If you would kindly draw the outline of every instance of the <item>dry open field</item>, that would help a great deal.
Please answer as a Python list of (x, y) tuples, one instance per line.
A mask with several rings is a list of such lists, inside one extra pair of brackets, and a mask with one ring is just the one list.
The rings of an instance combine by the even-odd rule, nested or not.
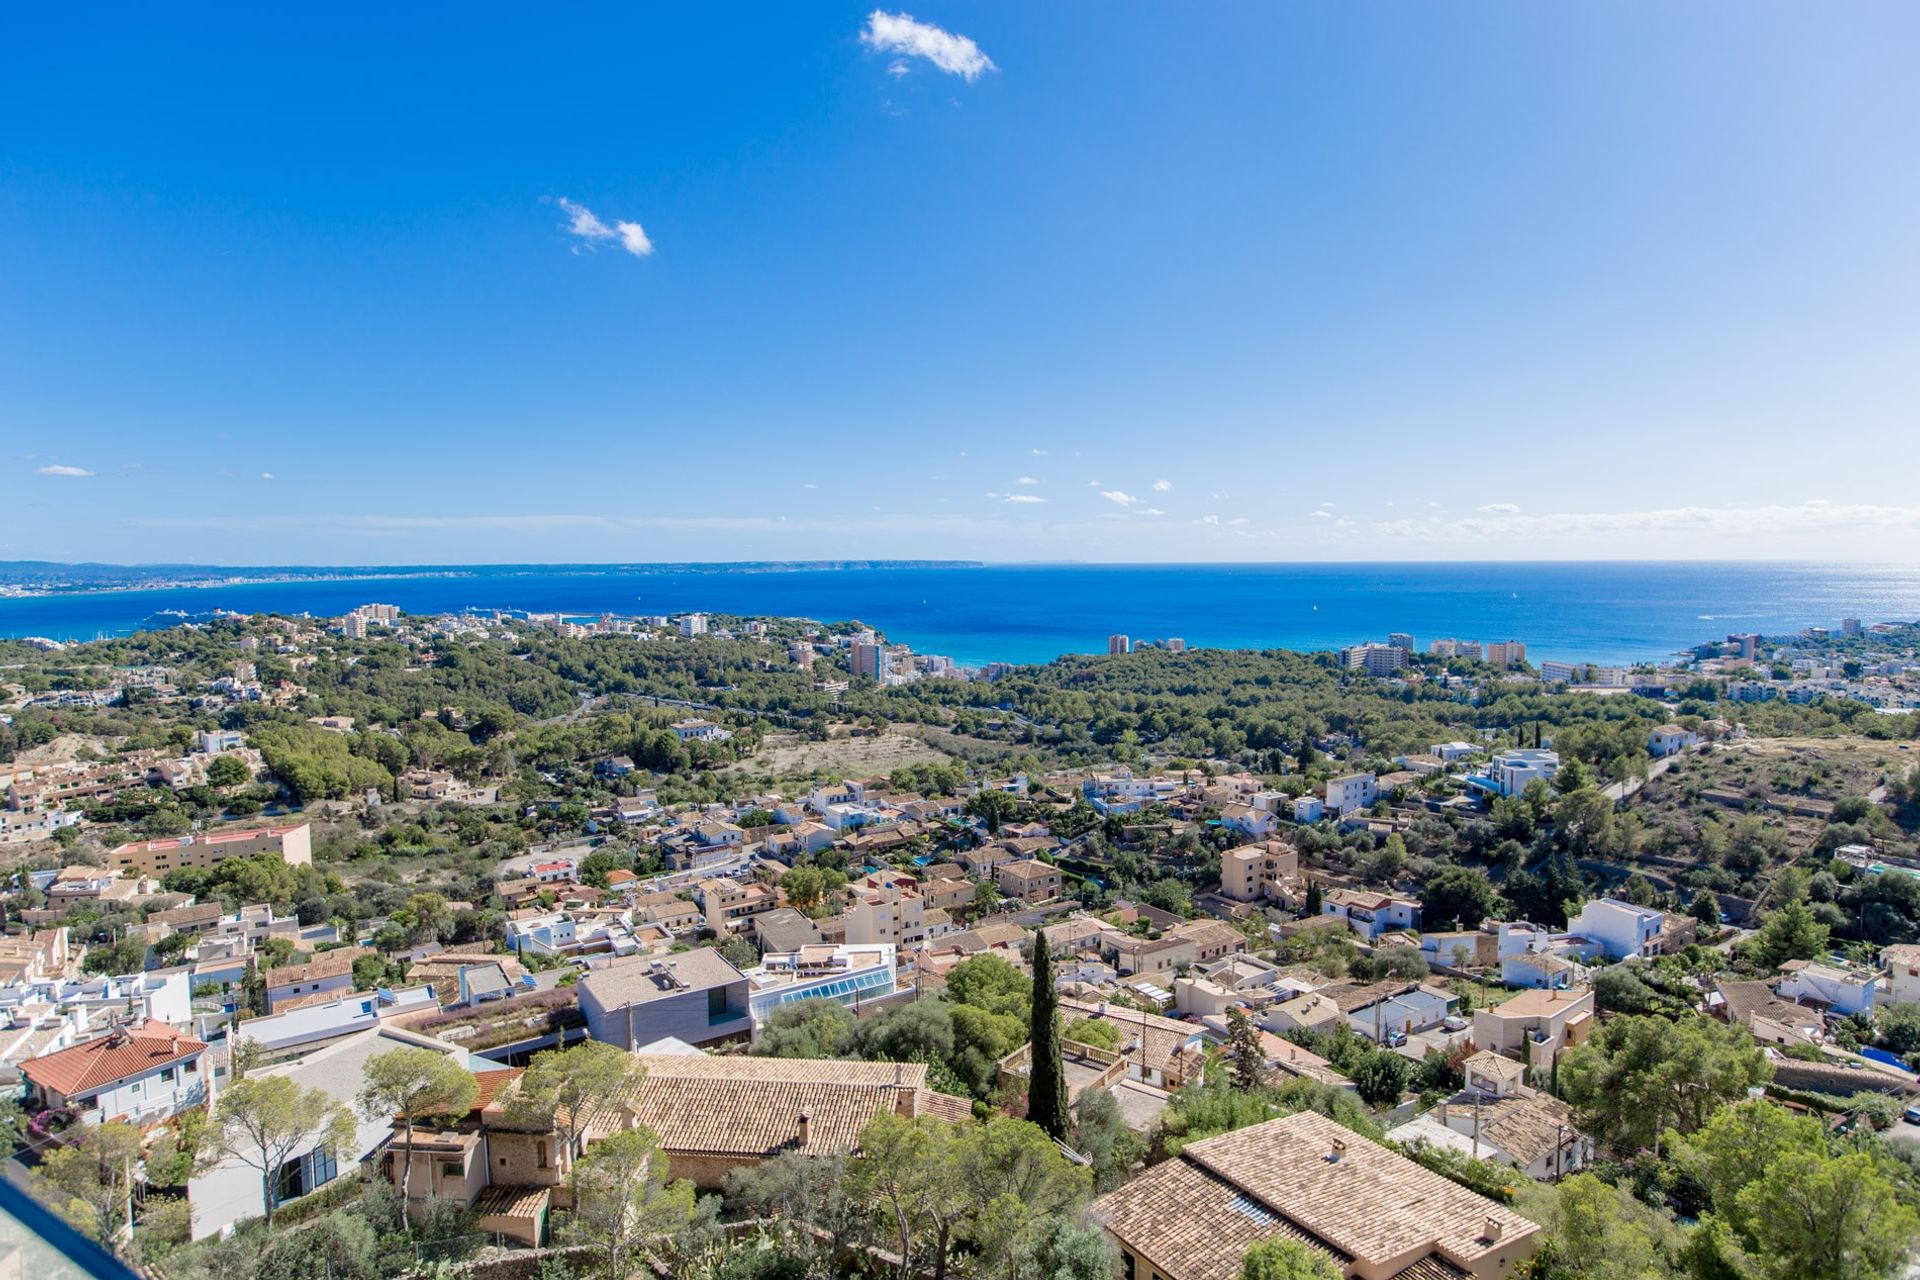
[(893, 730), (871, 737), (856, 737), (843, 731), (825, 741), (812, 741), (796, 734), (770, 734), (753, 756), (733, 766), (735, 770), (774, 778), (803, 777), (822, 773), (844, 777), (887, 775), (904, 766), (921, 763), (943, 763), (952, 758), (908, 732)]

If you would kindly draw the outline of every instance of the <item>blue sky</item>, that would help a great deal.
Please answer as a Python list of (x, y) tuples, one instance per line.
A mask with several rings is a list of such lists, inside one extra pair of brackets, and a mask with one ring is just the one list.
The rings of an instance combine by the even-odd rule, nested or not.
[(1094, 5), (1058, 4), (599, 6), (12, 7), (0, 13), (0, 558), (368, 563), (924, 556), (1169, 560), (1767, 557), (1920, 559), (1920, 487), (1913, 482), (1920, 357), (1920, 7), (1779, 3)]

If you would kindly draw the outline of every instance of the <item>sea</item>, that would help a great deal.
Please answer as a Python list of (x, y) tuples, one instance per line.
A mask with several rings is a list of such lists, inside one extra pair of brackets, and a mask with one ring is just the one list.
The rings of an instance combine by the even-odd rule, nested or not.
[(750, 571), (725, 566), (646, 570), (540, 566), (397, 570), (384, 576), (70, 593), (0, 598), (0, 636), (81, 640), (129, 634), (219, 610), (336, 616), (362, 603), (390, 603), (414, 614), (500, 609), (577, 615), (711, 613), (798, 616), (825, 621), (859, 620), (919, 652), (948, 655), (960, 665), (1048, 662), (1062, 655), (1106, 652), (1110, 634), (1141, 640), (1183, 639), (1188, 646), (1317, 650), (1409, 632), (1423, 651), (1434, 638), (1525, 641), (1530, 657), (1613, 664), (1659, 659), (1730, 633), (1782, 634), (1855, 616), (1866, 622), (1920, 620), (1920, 566), (1701, 562), (1474, 563), (1335, 564), (993, 564), (970, 567), (785, 568)]

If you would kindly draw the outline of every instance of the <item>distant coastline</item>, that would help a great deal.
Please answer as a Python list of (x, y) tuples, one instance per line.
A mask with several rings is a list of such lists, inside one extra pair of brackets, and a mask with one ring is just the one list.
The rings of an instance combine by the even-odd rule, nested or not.
[(34, 561), (0, 561), (0, 598), (75, 596), (147, 590), (180, 590), (280, 584), (529, 576), (570, 577), (639, 576), (688, 573), (729, 574), (801, 572), (827, 570), (924, 570), (984, 567), (984, 562), (969, 560), (812, 560), (611, 564), (513, 564), (457, 566), (226, 566), (75, 564)]

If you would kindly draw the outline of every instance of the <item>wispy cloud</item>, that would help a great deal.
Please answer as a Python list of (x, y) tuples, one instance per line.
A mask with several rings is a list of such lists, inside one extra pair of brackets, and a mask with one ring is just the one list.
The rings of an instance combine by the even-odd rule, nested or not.
[(1011, 494), (1006, 496), (1001, 500), (1006, 503), (1025, 505), (1039, 504), (1044, 503), (1046, 499), (1037, 495), (1027, 494)]
[(1021, 486), (1033, 486), (1039, 483), (1034, 477), (1022, 475), (1015, 483)]
[(1164, 492), (1169, 491), (1172, 487), (1171, 481), (1161, 479), (1154, 482), (1152, 487), (1155, 492)]
[(1124, 508), (1133, 506), (1142, 500), (1139, 498), (1117, 489), (1101, 491), (1100, 496), (1113, 503)]
[(654, 245), (641, 225), (636, 221), (617, 220), (611, 227), (586, 207), (565, 197), (557, 197), (554, 201), (568, 216), (566, 230), (581, 241), (575, 247), (575, 251), (596, 249), (601, 242), (617, 240), (622, 248), (634, 256), (645, 257), (654, 253)]
[(36, 473), (46, 476), (80, 478), (90, 478), (95, 475), (94, 471), (75, 466), (60, 464), (48, 464), (38, 468)]
[(274, 473), (262, 471), (259, 477), (262, 481), (271, 481), (275, 479)]
[(1326, 519), (1333, 519), (1331, 512), (1323, 509), (1310, 513), (1313, 518)]
[(1493, 503), (1480, 506), (1477, 510), (1482, 514), (1491, 515), (1518, 515), (1522, 509), (1515, 503)]
[(1649, 534), (1686, 540), (1689, 546), (1704, 538), (1739, 538), (1877, 529), (1920, 529), (1920, 507), (1809, 500), (1803, 503), (1745, 507), (1688, 506), (1617, 512), (1566, 512), (1531, 515), (1502, 511), (1463, 517), (1434, 516), (1378, 522), (1371, 529), (1390, 539), (1435, 543), (1492, 540), (1583, 541)]
[[(860, 37), (862, 43), (879, 52), (924, 58), (942, 71), (959, 76), (970, 82), (985, 72), (996, 69), (994, 64), (972, 39), (914, 19), (908, 14), (875, 10), (869, 14), (867, 24)], [(887, 68), (895, 76), (903, 75), (902, 62), (898, 59)]]

